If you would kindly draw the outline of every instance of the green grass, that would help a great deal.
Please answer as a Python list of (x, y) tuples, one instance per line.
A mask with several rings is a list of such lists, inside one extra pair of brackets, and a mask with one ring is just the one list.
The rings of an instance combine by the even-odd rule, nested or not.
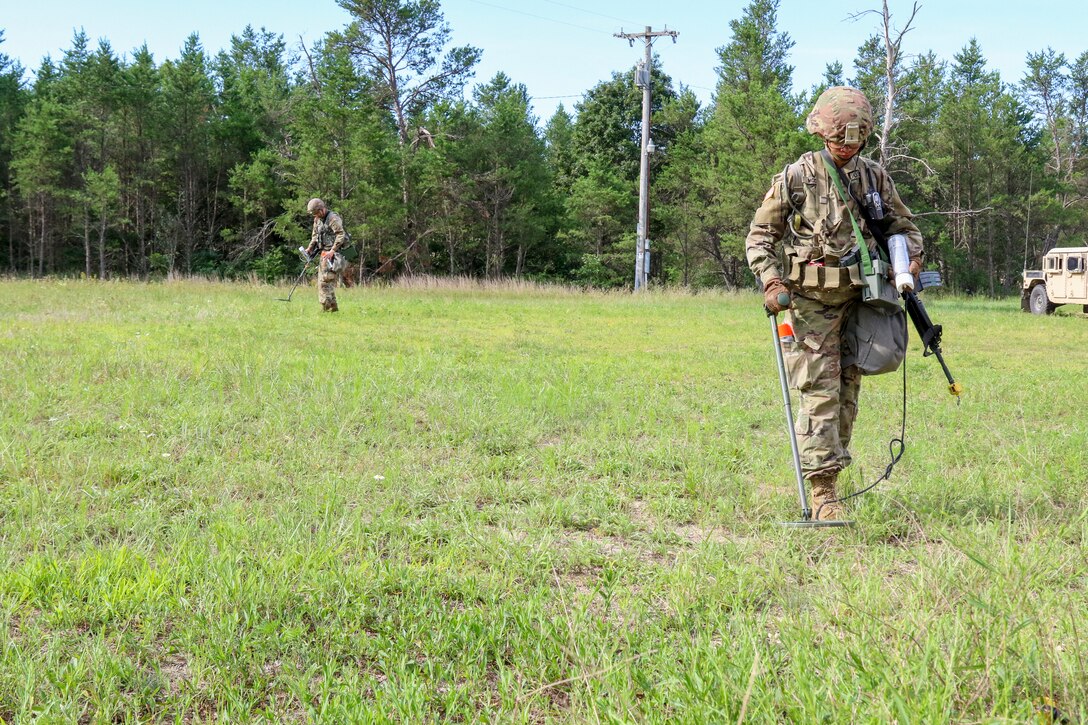
[[(1088, 393), (1088, 318), (1070, 312), (1042, 318), (1018, 312), (1018, 302), (931, 298), (928, 310), (945, 327), (946, 360), (967, 391), (960, 406), (947, 393), (939, 366), (911, 344), (907, 452), (891, 478), (854, 505), (855, 529), (796, 531), (777, 525), (799, 515), (768, 324), (756, 295), (591, 294), (516, 286), (488, 289), (462, 284), (341, 290), (339, 315), (322, 315), (310, 287), (284, 305), (285, 288), (188, 282), (154, 284), (8, 280), (0, 284), (0, 713), (5, 722), (289, 721), (716, 722), (1023, 722), (1050, 702), (1075, 722), (1088, 720)], [(900, 375), (865, 380), (848, 488), (878, 477), (899, 428)]]

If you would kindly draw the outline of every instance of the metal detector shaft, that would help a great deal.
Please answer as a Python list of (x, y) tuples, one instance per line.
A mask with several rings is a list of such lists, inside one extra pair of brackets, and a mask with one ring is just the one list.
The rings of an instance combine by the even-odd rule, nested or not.
[(802, 471), (796, 434), (794, 427), (787, 376), (783, 356), (776, 315), (768, 311), (768, 317), (770, 321), (785, 411), (787, 429), (791, 446), (793, 460), (803, 521), (810, 521), (812, 512), (808, 502), (805, 483)]
[(280, 301), (290, 302), (294, 292), (304, 277), (310, 265), (311, 261), (307, 261), (307, 262), (291, 289), (287, 298), (280, 298), (279, 297)]

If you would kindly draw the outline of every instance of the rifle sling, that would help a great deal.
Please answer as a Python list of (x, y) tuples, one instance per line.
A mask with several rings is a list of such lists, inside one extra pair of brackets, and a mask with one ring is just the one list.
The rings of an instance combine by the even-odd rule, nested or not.
[[(884, 230), (885, 223), (879, 223), (871, 218), (865, 205), (860, 202), (853, 194), (848, 181), (840, 168), (835, 165), (826, 147), (820, 153), (829, 172), (833, 174), (833, 178), (836, 182), (836, 186), (842, 196), (848, 193), (850, 197), (855, 203), (878, 247), (885, 255), (890, 261), (890, 253), (887, 241), (887, 236)], [(866, 250), (862, 256), (868, 256)]]

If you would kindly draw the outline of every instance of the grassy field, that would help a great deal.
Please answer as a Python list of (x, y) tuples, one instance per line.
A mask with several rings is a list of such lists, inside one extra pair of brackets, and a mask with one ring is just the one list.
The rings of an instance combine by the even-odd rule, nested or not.
[[(1088, 377), (1088, 317), (1070, 312), (1042, 318), (1019, 312), (1017, 302), (933, 298), (929, 312), (945, 329), (945, 357), (967, 393), (957, 406), (935, 361), (913, 346), (908, 361), (907, 452), (890, 479), (852, 506), (855, 529), (797, 531), (778, 525), (799, 515), (768, 324), (756, 295), (593, 294), (515, 286), (486, 289), (465, 283), (341, 290), (339, 315), (322, 315), (311, 287), (280, 303), (287, 288), (190, 282), (144, 284), (71, 281), (0, 281), (0, 716), (5, 722), (290, 721), (353, 722), (1025, 722), (1059, 709), (1072, 722), (1088, 722)], [(901, 376), (866, 379), (847, 486), (856, 489), (882, 473), (900, 424)]]

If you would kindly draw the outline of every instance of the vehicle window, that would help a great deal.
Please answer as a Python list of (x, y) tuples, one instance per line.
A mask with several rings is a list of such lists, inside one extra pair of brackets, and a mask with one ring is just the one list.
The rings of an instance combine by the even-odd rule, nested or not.
[(1082, 272), (1084, 268), (1081, 257), (1067, 257), (1066, 264), (1066, 269), (1070, 272)]

